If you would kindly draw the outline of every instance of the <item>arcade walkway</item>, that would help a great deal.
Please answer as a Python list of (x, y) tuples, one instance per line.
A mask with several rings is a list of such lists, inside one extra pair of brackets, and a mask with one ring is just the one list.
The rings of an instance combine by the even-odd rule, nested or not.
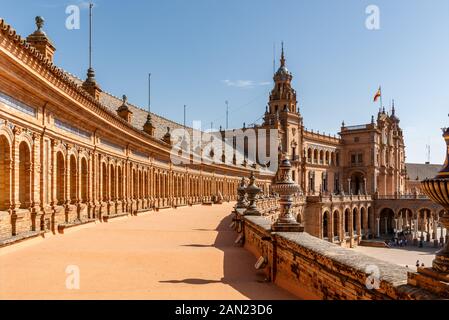
[[(231, 203), (220, 206), (171, 209), (135, 217), (131, 217), (104, 224), (100, 223), (43, 240), (33, 240), (0, 250), (0, 299), (203, 299), (290, 299), (294, 297), (272, 284), (263, 282), (262, 276), (256, 274), (254, 267), (256, 259), (244, 249), (232, 246), (237, 235), (229, 228), (231, 221), (229, 215), (232, 208)], [(78, 266), (80, 273), (80, 290), (66, 290), (66, 278), (71, 276), (65, 273), (67, 266)]]

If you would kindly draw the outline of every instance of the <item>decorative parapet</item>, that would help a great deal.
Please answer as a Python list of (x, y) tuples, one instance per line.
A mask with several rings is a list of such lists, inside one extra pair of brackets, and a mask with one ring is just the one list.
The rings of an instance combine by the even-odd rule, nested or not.
[(271, 223), (266, 217), (246, 216), (243, 218), (244, 228), (244, 247), (258, 257), (262, 256), (266, 259), (267, 264), (264, 270), (268, 279), (297, 296), (304, 299), (345, 300), (383, 300), (387, 299), (402, 300), (414, 300), (441, 299), (441, 297), (420, 288), (407, 284), (408, 269), (404, 267), (370, 257), (317, 238), (303, 232), (282, 232), (270, 233)]
[(370, 195), (336, 195), (330, 194), (332, 195), (325, 195), (307, 196), (307, 202), (313, 203), (330, 202), (338, 203), (339, 202), (353, 202), (364, 201), (364, 202), (373, 200), (373, 197)]

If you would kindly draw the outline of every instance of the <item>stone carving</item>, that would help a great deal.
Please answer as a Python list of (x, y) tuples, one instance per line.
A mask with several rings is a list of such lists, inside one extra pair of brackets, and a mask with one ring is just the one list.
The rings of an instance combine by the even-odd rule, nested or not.
[(236, 207), (236, 209), (240, 209), (245, 208), (247, 207), (246, 194), (246, 184), (245, 179), (246, 178), (242, 177), (241, 181), (237, 189), (238, 197), (238, 201)]
[(245, 190), (248, 196), (248, 199), (249, 203), (247, 209), (244, 213), (244, 215), (254, 215), (259, 216), (262, 214), (258, 211), (255, 201), (256, 203), (257, 196), (261, 191), (261, 189), (256, 185), (255, 180), (254, 171), (251, 172), (251, 173), (249, 186), (247, 186)]
[(272, 231), (277, 231), (302, 232), (304, 229), (296, 220), (293, 216), (291, 210), (293, 203), (293, 196), (301, 191), (300, 187), (291, 179), (291, 164), (287, 157), (284, 155), (279, 167), (276, 184), (273, 187), (273, 191), (280, 195), (279, 205), (280, 203), (280, 213), (278, 218), (272, 226)]

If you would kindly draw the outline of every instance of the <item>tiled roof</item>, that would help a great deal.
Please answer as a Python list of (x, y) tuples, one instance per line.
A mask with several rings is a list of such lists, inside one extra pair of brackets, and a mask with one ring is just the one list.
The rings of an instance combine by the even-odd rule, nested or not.
[(428, 164), (424, 164), (406, 163), (407, 177), (408, 175), (409, 180), (414, 181), (412, 180), (417, 180), (421, 181), (430, 178), (434, 178), (437, 174), (442, 168), (442, 165)]
[[(167, 127), (170, 127), (171, 131), (175, 129), (183, 128), (183, 125), (180, 124), (156, 114), (151, 113), (153, 126), (155, 127), (155, 138), (162, 139), (167, 132)], [(141, 131), (147, 119), (148, 113), (147, 111), (139, 107), (128, 102), (128, 106), (132, 113), (132, 126)], [(122, 99), (119, 98), (107, 92), (103, 91), (100, 95), (100, 103), (106, 107), (111, 111), (115, 113), (117, 110), (123, 103)], [(83, 80), (67, 72), (67, 75), (81, 87)], [(191, 136), (192, 134), (192, 128), (186, 127)]]

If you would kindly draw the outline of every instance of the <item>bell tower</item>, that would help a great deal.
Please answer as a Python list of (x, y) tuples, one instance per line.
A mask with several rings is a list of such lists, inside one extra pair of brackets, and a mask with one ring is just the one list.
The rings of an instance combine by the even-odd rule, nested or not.
[(265, 116), (266, 120), (269, 120), (277, 118), (282, 114), (295, 115), (299, 116), (297, 108), (297, 98), (296, 91), (292, 87), (292, 81), (293, 77), (286, 67), (286, 62), (283, 44), (282, 49), (280, 61), (280, 66), (273, 78), (274, 82), (274, 87), (271, 92), (269, 99), (268, 108)]
[(278, 129), (279, 155), (284, 154), (288, 157), (292, 165), (292, 177), (294, 181), (301, 184), (301, 180), (300, 176), (301, 172), (301, 165), (303, 128), (303, 124), (302, 118), (299, 112), (296, 90), (292, 88), (292, 82), (293, 76), (286, 67), (286, 62), (284, 48), (282, 43), (282, 48), (279, 68), (275, 73), (273, 78), (274, 82), (274, 86), (270, 93), (268, 105), (264, 117), (263, 127), (269, 129)]

